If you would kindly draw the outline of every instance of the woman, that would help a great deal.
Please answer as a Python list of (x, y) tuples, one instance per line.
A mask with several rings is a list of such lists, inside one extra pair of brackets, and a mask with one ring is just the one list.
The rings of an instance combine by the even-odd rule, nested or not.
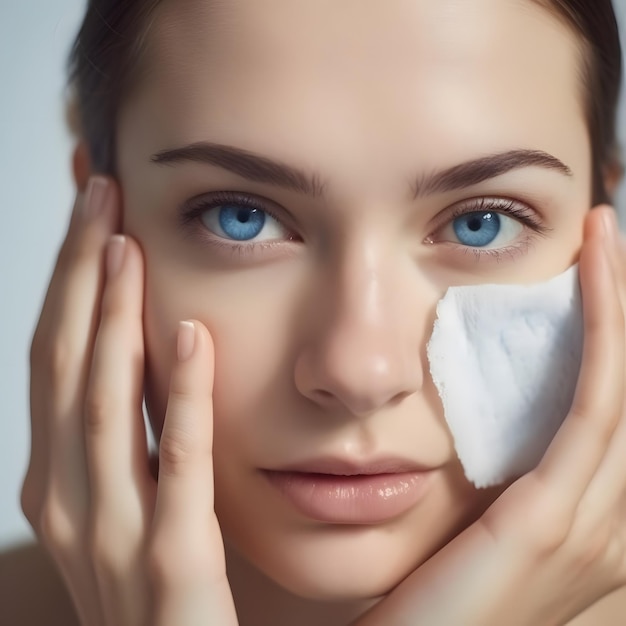
[[(24, 511), (58, 565), (83, 624), (360, 625), (622, 624), (626, 598), (593, 605), (626, 584), (624, 361), (624, 256), (609, 199), (619, 177), (614, 121), (620, 77), (620, 48), (610, 1), (593, 4), (502, 0), (384, 2), (135, 1), (91, 3), (73, 55), (82, 140), (73, 165), (80, 194), (32, 346), (32, 455), (22, 497)], [(537, 282), (556, 275), (579, 260), (585, 319), (584, 359), (573, 407), (538, 468), (509, 485), (478, 491), (463, 475), (424, 356), (437, 301), (451, 284)], [(144, 392), (152, 426), (160, 443), (158, 468), (151, 472), (140, 407)]]

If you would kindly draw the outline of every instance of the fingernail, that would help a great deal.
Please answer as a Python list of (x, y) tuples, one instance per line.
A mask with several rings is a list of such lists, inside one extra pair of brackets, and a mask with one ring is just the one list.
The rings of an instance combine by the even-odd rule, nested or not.
[(193, 323), (188, 321), (182, 321), (179, 325), (177, 344), (177, 356), (179, 361), (183, 362), (189, 359), (193, 354), (195, 343), (195, 327)]
[(99, 176), (92, 176), (89, 181), (86, 196), (84, 209), (86, 217), (91, 218), (97, 217), (102, 211), (103, 207), (104, 207), (109, 184), (106, 178)]
[(114, 278), (120, 271), (124, 261), (126, 239), (123, 235), (114, 235), (110, 240), (107, 249), (106, 265), (108, 278)]

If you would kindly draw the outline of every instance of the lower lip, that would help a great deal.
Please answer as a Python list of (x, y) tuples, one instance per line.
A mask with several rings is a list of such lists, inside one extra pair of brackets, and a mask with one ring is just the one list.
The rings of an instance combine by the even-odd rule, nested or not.
[(350, 476), (296, 472), (265, 471), (269, 480), (299, 512), (312, 519), (328, 523), (349, 524), (374, 524), (389, 521), (407, 512), (419, 502), (425, 494), (432, 472), (413, 472)]

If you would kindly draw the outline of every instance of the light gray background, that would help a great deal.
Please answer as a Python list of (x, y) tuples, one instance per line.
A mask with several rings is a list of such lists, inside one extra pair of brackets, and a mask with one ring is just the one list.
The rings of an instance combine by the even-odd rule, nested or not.
[[(69, 166), (71, 143), (63, 121), (63, 93), (65, 74), (65, 59), (85, 6), (84, 0), (0, 0), (0, 203), (2, 219), (0, 225), (0, 549), (33, 536), (19, 509), (19, 490), (29, 453), (28, 378), (28, 350), (31, 335), (56, 253), (64, 232), (73, 198), (73, 190)], [(626, 0), (614, 0), (624, 34), (626, 32)], [(626, 147), (626, 106), (621, 106), (621, 135)], [(618, 205), (626, 212), (626, 188), (622, 188)]]

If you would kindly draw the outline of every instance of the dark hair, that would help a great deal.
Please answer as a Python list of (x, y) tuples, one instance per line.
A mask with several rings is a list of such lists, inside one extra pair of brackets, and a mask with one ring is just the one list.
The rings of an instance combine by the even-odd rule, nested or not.
[(115, 154), (115, 130), (119, 109), (139, 75), (144, 55), (144, 50), (154, 11), (161, 4), (161, 0), (89, 0), (85, 16), (70, 53), (68, 61), (70, 97), (69, 120), (75, 132), (87, 141), (92, 168), (98, 172), (114, 175), (116, 171)]
[(612, 172), (614, 179), (619, 179), (623, 173), (617, 130), (617, 112), (622, 82), (622, 53), (619, 32), (614, 10), (611, 0), (539, 0), (545, 5), (553, 7), (562, 18), (577, 32), (581, 34), (585, 43), (583, 47), (583, 78), (586, 89), (586, 114), (592, 149), (593, 169), (593, 184), (592, 193), (594, 204), (604, 203), (612, 200), (605, 186), (605, 175)]
[[(87, 142), (93, 170), (113, 175), (116, 171), (115, 154), (115, 129), (119, 109), (141, 70), (144, 50), (154, 12), (163, 0), (89, 0), (85, 17), (69, 57), (69, 83), (73, 99), (75, 129)], [(593, 164), (593, 204), (610, 201), (610, 195), (605, 186), (605, 175), (609, 172), (622, 174), (617, 135), (617, 110), (622, 78), (622, 56), (617, 22), (611, 0), (533, 0), (555, 12), (582, 38), (583, 74), (585, 93), (585, 110), (591, 143)]]

